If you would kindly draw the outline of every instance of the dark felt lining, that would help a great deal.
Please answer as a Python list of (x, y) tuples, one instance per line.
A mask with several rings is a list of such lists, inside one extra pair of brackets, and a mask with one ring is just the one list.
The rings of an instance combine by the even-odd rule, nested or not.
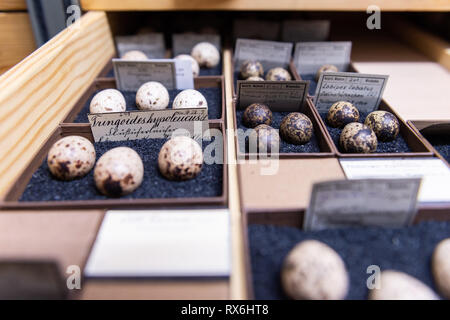
[[(115, 147), (126, 146), (135, 150), (141, 157), (144, 164), (144, 178), (140, 187), (133, 193), (121, 198), (130, 199), (144, 199), (149, 198), (153, 199), (160, 198), (217, 197), (222, 195), (223, 169), (223, 164), (204, 164), (201, 173), (195, 179), (182, 182), (177, 182), (166, 180), (159, 172), (157, 161), (160, 149), (166, 140), (162, 139), (140, 140), (117, 142), (108, 142), (96, 143), (95, 147), (97, 154), (97, 160), (107, 151)], [(21, 197), (20, 201), (51, 201), (74, 200), (104, 200), (108, 198), (100, 194), (96, 189), (93, 177), (93, 169), (88, 175), (81, 179), (67, 182), (54, 179), (49, 172), (46, 159), (43, 163), (33, 175), (24, 192)], [(211, 141), (203, 141), (203, 150)]]
[(424, 137), (430, 142), (430, 143), (446, 161), (450, 163), (450, 134), (446, 134), (448, 135), (428, 135)]
[(280, 271), (284, 258), (295, 245), (301, 241), (308, 239), (314, 239), (324, 242), (338, 252), (345, 262), (350, 278), (350, 288), (347, 299), (366, 299), (368, 292), (366, 282), (370, 274), (365, 273), (369, 265), (378, 265), (382, 270), (393, 269), (404, 272), (419, 279), (434, 289), (430, 265), (431, 255), (438, 242), (450, 236), (450, 222), (427, 222), (414, 226), (397, 229), (385, 228), (360, 228), (333, 230), (328, 230), (317, 232), (304, 232), (296, 228), (264, 225), (249, 225), (248, 232), (254, 293), (256, 299), (286, 299), (280, 283)]
[[(378, 141), (377, 149), (375, 153), (395, 153), (412, 152), (405, 140), (400, 132), (396, 139), (390, 142), (384, 142)], [(323, 120), (330, 135), (333, 141), (340, 152), (345, 153), (341, 147), (339, 141), (342, 130), (341, 128), (334, 128), (328, 125), (326, 118), (328, 114), (323, 112), (319, 114)], [(360, 123), (364, 123), (365, 119), (369, 113), (360, 112)]]
[[(307, 143), (303, 145), (299, 145), (291, 144), (281, 139), (280, 148), (280, 153), (316, 153), (320, 152), (320, 148), (316, 137), (314, 132), (311, 140)], [(291, 112), (273, 112), (273, 120), (271, 126), (276, 129), (279, 129), (283, 118)], [(236, 114), (237, 126), (238, 129), (243, 129), (244, 131), (249, 129), (244, 125), (242, 120), (243, 116), (244, 110), (236, 110)], [(249, 146), (248, 145), (248, 139), (246, 139), (246, 144), (240, 143), (239, 145), (239, 149), (241, 153), (248, 153)]]
[[(207, 88), (203, 88), (195, 89), (204, 95), (208, 103), (208, 119), (220, 119), (222, 116), (222, 93), (220, 88), (214, 87)], [(74, 123), (89, 123), (87, 115), (89, 113), (90, 105), (91, 101), (97, 93), (102, 90), (97, 90), (87, 101), (82, 110), (79, 112), (74, 121)], [(127, 107), (127, 111), (138, 110), (136, 103), (135, 96), (136, 98), (136, 92), (129, 92), (121, 91), (125, 98)], [(170, 98), (169, 108), (171, 108), (173, 100), (175, 99), (176, 95), (183, 90), (168, 90)]]

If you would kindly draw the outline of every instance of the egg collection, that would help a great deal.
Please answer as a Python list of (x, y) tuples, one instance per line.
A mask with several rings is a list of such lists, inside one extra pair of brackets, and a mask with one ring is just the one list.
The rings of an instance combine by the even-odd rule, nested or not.
[(359, 123), (360, 117), (359, 110), (351, 103), (347, 101), (338, 101), (332, 105), (329, 109), (326, 117), (326, 121), (330, 127), (342, 129), (339, 139), (339, 144), (343, 151), (347, 153), (372, 153), (376, 152), (379, 142), (388, 142), (396, 139), (400, 130), (400, 125), (398, 119), (390, 112), (380, 110), (369, 113), (365, 119), (364, 124)]
[(264, 79), (265, 71), (263, 65), (259, 61), (251, 60), (247, 60), (242, 63), (240, 67), (239, 74), (240, 78), (249, 81), (262, 81), (266, 80), (271, 81), (289, 81), (293, 79), (289, 71), (281, 67), (276, 67), (268, 70), (266, 75)]
[[(96, 153), (94, 145), (86, 138), (79, 136), (67, 136), (55, 142), (50, 149), (47, 156), (47, 165), (52, 176), (56, 179), (66, 181), (84, 178), (94, 168), (93, 178), (96, 188), (100, 193), (108, 197), (115, 198), (127, 195), (135, 191), (142, 183), (144, 179), (151, 179), (151, 177), (144, 177), (144, 164), (139, 154), (130, 147), (118, 147), (107, 150), (96, 162)], [(203, 164), (203, 152), (201, 146), (192, 138), (184, 136), (176, 136), (167, 141), (160, 150), (157, 163), (160, 174), (168, 180), (183, 181), (193, 179), (200, 174)]]
[(273, 119), (273, 114), (269, 107), (262, 103), (254, 103), (245, 108), (242, 118), (243, 124), (248, 128), (254, 129), (249, 136), (253, 141), (257, 142), (258, 150), (263, 150), (267, 152), (274, 152), (274, 150), (279, 150), (279, 145), (281, 139), (290, 144), (299, 145), (303, 145), (309, 142), (313, 136), (314, 128), (312, 122), (309, 117), (302, 113), (298, 112), (294, 112), (290, 113), (283, 118), (280, 125), (279, 131), (272, 127)]

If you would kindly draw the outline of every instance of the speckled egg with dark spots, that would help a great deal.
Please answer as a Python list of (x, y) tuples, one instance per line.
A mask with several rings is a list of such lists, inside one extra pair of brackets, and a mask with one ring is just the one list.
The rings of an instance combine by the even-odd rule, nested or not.
[(256, 145), (258, 153), (275, 153), (279, 152), (280, 138), (278, 131), (272, 127), (268, 125), (264, 124), (259, 124), (250, 135), (249, 140), (249, 152), (252, 153), (256, 152), (254, 149)]
[(84, 176), (91, 171), (95, 164), (96, 154), (93, 144), (86, 138), (79, 136), (68, 136), (59, 140), (50, 148), (47, 159), (47, 163), (50, 171), (55, 178), (62, 180), (71, 180), (83, 177)]
[(316, 75), (316, 81), (319, 81), (319, 79), (322, 73), (327, 72), (337, 72), (339, 71), (337, 67), (333, 65), (327, 64), (322, 66), (321, 66), (318, 71)]
[(259, 125), (262, 124), (270, 125), (272, 123), (273, 115), (269, 107), (261, 103), (253, 103), (245, 109), (243, 116), (244, 125), (250, 128), (254, 128)]
[(137, 152), (130, 148), (126, 147), (118, 147), (110, 150), (103, 154), (97, 162), (94, 171), (94, 178), (97, 189), (103, 194), (110, 197), (118, 197), (129, 194), (136, 190), (142, 183), (144, 172), (144, 166), (141, 158)]
[(283, 119), (280, 126), (280, 134), (283, 139), (288, 142), (294, 144), (300, 145), (309, 142), (313, 134), (313, 125), (311, 121), (307, 116), (302, 113), (295, 112), (289, 114), (285, 117)]
[(377, 136), (378, 140), (385, 142), (395, 140), (400, 130), (399, 120), (391, 113), (386, 111), (374, 111), (367, 116), (365, 120), (365, 124), (373, 130)]
[(376, 151), (378, 142), (375, 134), (371, 128), (365, 125), (360, 123), (354, 122), (346, 125), (342, 131), (340, 137), (340, 144), (343, 150), (347, 153), (372, 153)]
[(246, 81), (264, 81), (264, 78), (257, 76), (252, 76), (248, 78), (247, 77)]
[(178, 136), (172, 138), (165, 143), (161, 149), (158, 158), (158, 165), (161, 173), (166, 179), (173, 180), (183, 181), (195, 178), (201, 171), (203, 163), (203, 153), (201, 147), (196, 141), (189, 137), (183, 136)]
[(292, 80), (292, 78), (289, 72), (283, 68), (279, 67), (277, 67), (269, 70), (266, 76), (266, 80), (275, 81), (288, 81)]
[(335, 128), (339, 127), (339, 128), (344, 126), (349, 123), (354, 122), (358, 122), (360, 118), (359, 112), (357, 108), (351, 103), (346, 101), (340, 101), (333, 104), (330, 108), (327, 115), (327, 121), (330, 126)]
[(244, 62), (241, 66), (240, 70), (241, 78), (246, 79), (250, 77), (260, 77), (264, 75), (264, 70), (262, 64), (260, 63), (261, 62), (248, 60)]

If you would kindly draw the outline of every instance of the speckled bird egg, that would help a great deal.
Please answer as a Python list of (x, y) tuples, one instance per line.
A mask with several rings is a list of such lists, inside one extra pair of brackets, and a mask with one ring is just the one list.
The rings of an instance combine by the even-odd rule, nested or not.
[(343, 150), (348, 153), (372, 153), (376, 151), (378, 142), (375, 134), (372, 129), (365, 125), (360, 123), (354, 122), (346, 125), (342, 131), (340, 137), (340, 144)]
[(94, 171), (94, 178), (97, 189), (103, 194), (110, 197), (118, 197), (129, 194), (136, 190), (142, 183), (144, 172), (144, 165), (138, 153), (132, 149), (127, 147), (118, 147), (110, 150), (103, 154), (97, 162)]
[(419, 280), (403, 272), (392, 270), (386, 270), (380, 273), (379, 283), (380, 287), (369, 291), (369, 300), (437, 300), (438, 296), (425, 284)]
[(240, 74), (243, 79), (247, 79), (247, 81), (249, 77), (261, 77), (264, 75), (264, 71), (263, 67), (261, 63), (257, 61), (247, 60), (241, 65), (240, 70)]
[(210, 43), (206, 42), (201, 42), (194, 46), (191, 52), (191, 56), (196, 60), (201, 67), (211, 68), (215, 67), (219, 64), (220, 60), (220, 54), (216, 47)]
[(55, 178), (62, 180), (71, 180), (82, 177), (89, 173), (94, 166), (96, 158), (96, 153), (93, 144), (86, 138), (79, 136), (68, 136), (59, 140), (50, 148), (47, 159), (47, 163), (50, 171)]
[(391, 141), (395, 139), (399, 133), (400, 129), (399, 121), (392, 113), (385, 111), (374, 111), (367, 116), (365, 120), (365, 124), (373, 130), (377, 136), (378, 140), (384, 142)]
[(337, 72), (339, 71), (337, 67), (333, 65), (327, 64), (322, 66), (321, 66), (318, 71), (316, 75), (316, 81), (319, 81), (319, 79), (322, 73), (327, 72)]
[(203, 154), (202, 149), (198, 143), (189, 137), (183, 136), (178, 136), (172, 138), (165, 143), (161, 149), (159, 154), (158, 161), (159, 170), (164, 177), (170, 180), (175, 180), (182, 181), (195, 178), (201, 171), (203, 163)]
[(254, 128), (254, 131), (250, 134), (249, 139), (249, 148), (251, 153), (257, 150), (251, 150), (255, 144), (257, 147), (258, 153), (277, 153), (279, 150), (280, 139), (278, 131), (272, 127), (268, 125), (264, 124), (260, 124)]
[(280, 133), (282, 138), (286, 141), (290, 143), (300, 145), (305, 144), (310, 141), (313, 134), (313, 125), (310, 119), (305, 114), (297, 112), (289, 114), (283, 118), (280, 127)]
[(188, 90), (184, 90), (177, 95), (174, 100), (172, 106), (173, 109), (194, 108), (204, 108), (204, 107), (208, 108), (208, 104), (206, 98), (199, 91), (192, 89), (186, 89)]
[(290, 74), (286, 69), (279, 67), (277, 67), (269, 70), (266, 76), (266, 80), (277, 81), (288, 81), (292, 80), (292, 78)]
[(196, 77), (199, 75), (200, 69), (198, 62), (191, 56), (186, 54), (181, 54), (177, 56), (176, 55), (175, 59), (186, 60), (190, 61), (192, 66), (192, 68), (193, 76)]
[(137, 92), (136, 97), (136, 103), (137, 107), (141, 110), (160, 110), (168, 108), (170, 98), (168, 91), (161, 83), (153, 81), (145, 83), (141, 86)]
[(273, 115), (269, 107), (261, 103), (253, 103), (245, 109), (243, 116), (243, 124), (249, 128), (253, 128), (261, 124), (269, 125), (272, 123)]
[(435, 284), (437, 288), (444, 297), (450, 300), (450, 238), (448, 238), (443, 240), (438, 244), (434, 250), (432, 258), (432, 272)]
[(257, 76), (254, 76), (250, 77), (244, 80), (249, 81), (264, 81), (264, 78)]
[(290, 252), (284, 261), (281, 273), (281, 280), (284, 291), (291, 298), (297, 300), (340, 300), (346, 298), (349, 288), (349, 277), (344, 262), (337, 252), (324, 243), (314, 240), (305, 240), (296, 245)]
[(122, 93), (115, 89), (107, 89), (101, 91), (95, 95), (91, 101), (90, 106), (90, 113), (103, 113), (118, 112), (122, 112), (126, 110), (126, 101)]
[(333, 104), (330, 108), (327, 115), (327, 120), (328, 124), (332, 127), (342, 127), (349, 123), (354, 122), (358, 122), (360, 118), (359, 112), (357, 108), (351, 103), (346, 101), (340, 101)]
[(138, 50), (133, 50), (125, 53), (125, 54), (120, 58), (124, 60), (128, 60), (139, 61), (148, 60), (148, 59), (147, 55), (143, 52)]

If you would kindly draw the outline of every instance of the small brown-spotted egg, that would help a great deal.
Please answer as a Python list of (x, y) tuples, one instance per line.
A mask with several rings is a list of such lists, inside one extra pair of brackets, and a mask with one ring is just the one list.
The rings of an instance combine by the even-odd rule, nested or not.
[(168, 91), (161, 83), (155, 81), (151, 81), (142, 85), (137, 92), (136, 97), (136, 103), (137, 107), (141, 110), (160, 110), (168, 108), (170, 98)]
[(206, 99), (199, 91), (192, 89), (186, 89), (188, 90), (184, 90), (178, 94), (175, 98), (173, 102), (172, 108), (174, 109), (193, 108), (204, 108), (204, 107), (208, 108), (208, 104)]
[(290, 74), (286, 69), (279, 67), (277, 67), (269, 70), (266, 76), (266, 80), (275, 81), (288, 81), (292, 80), (292, 78)]
[(261, 124), (271, 125), (273, 119), (273, 115), (270, 109), (267, 105), (260, 103), (253, 103), (246, 108), (244, 112), (242, 120), (245, 126), (249, 128), (254, 128)]
[(110, 197), (118, 197), (129, 194), (136, 190), (142, 183), (144, 172), (144, 165), (138, 153), (132, 149), (127, 147), (118, 147), (110, 150), (103, 154), (97, 162), (94, 171), (94, 178), (97, 189), (103, 194)]
[(241, 77), (248, 80), (249, 77), (261, 77), (264, 75), (264, 71), (263, 67), (261, 63), (257, 61), (247, 60), (241, 65), (240, 72)]
[(376, 151), (378, 142), (375, 134), (371, 128), (361, 123), (354, 122), (346, 125), (342, 131), (340, 137), (340, 144), (344, 152), (351, 153), (372, 153)]
[(327, 64), (322, 66), (321, 66), (318, 71), (316, 75), (316, 81), (319, 81), (319, 79), (322, 73), (329, 72), (337, 72), (339, 71), (337, 67), (333, 65)]
[(215, 46), (208, 42), (200, 42), (194, 46), (191, 52), (191, 56), (197, 61), (200, 67), (212, 68), (218, 65), (220, 61), (220, 54), (218, 50)]
[(139, 61), (148, 60), (148, 59), (147, 55), (143, 52), (138, 50), (133, 50), (125, 53), (125, 54), (120, 58), (124, 60), (128, 60)]
[(176, 180), (181, 181), (195, 178), (201, 171), (203, 163), (203, 154), (202, 149), (196, 141), (186, 136), (176, 136), (167, 141), (160, 150), (158, 161), (159, 170), (164, 177), (170, 180)]
[(284, 117), (281, 123), (280, 128), (280, 133), (282, 138), (286, 141), (293, 144), (300, 145), (305, 144), (311, 140), (313, 133), (313, 125), (309, 117), (302, 113), (297, 112), (293, 112)]
[(260, 124), (254, 128), (254, 131), (250, 134), (249, 139), (249, 145), (250, 153), (253, 153), (252, 146), (256, 140), (258, 149), (258, 153), (278, 153), (280, 144), (280, 139), (278, 131), (272, 127), (268, 125), (264, 124)]
[(385, 111), (380, 110), (372, 112), (366, 117), (365, 121), (365, 125), (369, 126), (373, 130), (377, 136), (378, 140), (384, 142), (391, 141), (395, 139), (399, 133), (400, 129), (399, 121), (392, 113)]
[(360, 117), (359, 111), (352, 103), (345, 101), (338, 101), (331, 106), (328, 112), (327, 116), (327, 120), (328, 124), (332, 127), (342, 127), (349, 123), (354, 122), (358, 122)]
[(90, 104), (90, 113), (96, 114), (98, 113), (122, 112), (126, 110), (126, 102), (124, 97), (122, 93), (115, 89), (107, 89), (101, 91), (95, 95)]
[(94, 167), (96, 156), (95, 148), (89, 140), (80, 136), (68, 136), (59, 140), (50, 148), (47, 159), (47, 163), (50, 171), (55, 178), (62, 180), (71, 180), (85, 176)]
[(176, 55), (175, 59), (183, 60), (187, 60), (191, 62), (192, 68), (193, 76), (196, 77), (199, 75), (200, 69), (198, 62), (191, 56), (186, 54), (181, 54), (177, 56)]

